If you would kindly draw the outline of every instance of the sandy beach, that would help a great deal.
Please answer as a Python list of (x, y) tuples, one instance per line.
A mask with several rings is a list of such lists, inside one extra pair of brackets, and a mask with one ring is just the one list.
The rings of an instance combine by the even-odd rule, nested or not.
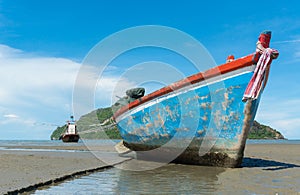
[[(119, 157), (112, 147), (102, 147), (101, 153), (106, 153), (104, 162), (97, 158), (83, 146), (69, 146), (41, 147), (37, 146), (24, 148), (31, 149), (51, 149), (70, 150), (70, 152), (62, 151), (47, 151), (13, 150), (11, 146), (11, 150), (0, 150), (0, 158), (1, 162), (0, 171), (1, 175), (0, 180), (0, 194), (24, 189), (30, 186), (33, 190), (37, 185), (48, 185), (72, 177), (90, 172), (104, 168), (108, 168), (113, 165), (129, 159)], [(216, 192), (221, 192), (224, 194), (284, 194), (300, 194), (300, 160), (299, 156), (300, 144), (251, 144), (246, 146), (244, 159), (242, 168), (228, 169), (217, 175), (219, 186)], [(74, 148), (79, 152), (71, 152)]]
[[(0, 159), (1, 163), (0, 170), (1, 175), (0, 180), (0, 194), (4, 194), (8, 192), (25, 191), (23, 190), (33, 189), (39, 186), (47, 185), (61, 181), (72, 177), (107, 168), (124, 161), (128, 160), (128, 158), (120, 158), (116, 152), (112, 152), (114, 148), (107, 146), (101, 148), (101, 152), (106, 154), (104, 161), (99, 160), (93, 153), (89, 152), (87, 147), (73, 145), (67, 146), (45, 146), (39, 147), (40, 146), (20, 147), (22, 146), (15, 147), (8, 146), (9, 150), (0, 150)], [(67, 150), (65, 151), (34, 151), (38, 149), (43, 149), (48, 150), (52, 149), (57, 150)], [(21, 148), (26, 150), (17, 150)], [(33, 149), (32, 151), (25, 149)], [(74, 150), (78, 150), (78, 152), (74, 152)]]
[(217, 176), (220, 183), (221, 188), (217, 190), (225, 194), (295, 194), (300, 195), (300, 144), (252, 144), (250, 145), (246, 145), (245, 156), (243, 161), (242, 168), (228, 169)]

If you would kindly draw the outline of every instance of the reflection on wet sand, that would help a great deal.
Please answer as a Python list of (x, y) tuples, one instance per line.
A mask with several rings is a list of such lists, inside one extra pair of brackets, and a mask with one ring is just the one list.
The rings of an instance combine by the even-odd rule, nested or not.
[[(227, 169), (215, 167), (195, 166), (188, 165), (170, 164), (167, 165), (163, 166), (156, 169), (144, 171), (133, 171), (119, 170), (119, 177), (118, 184), (115, 188), (115, 192), (117, 193), (127, 192), (151, 194), (198, 194), (213, 193), (218, 187), (218, 175)], [(148, 167), (148, 164), (154, 162), (150, 162), (133, 160), (132, 161), (128, 161), (122, 164), (122, 168), (125, 169), (133, 170), (134, 167), (142, 167), (140, 166)]]

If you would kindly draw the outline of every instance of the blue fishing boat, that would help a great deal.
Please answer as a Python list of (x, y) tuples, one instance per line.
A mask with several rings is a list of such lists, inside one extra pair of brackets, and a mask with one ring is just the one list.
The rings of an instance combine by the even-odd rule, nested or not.
[(137, 157), (142, 159), (166, 162), (172, 162), (188, 164), (228, 167), (239, 167), (242, 162), (247, 135), (252, 125), (260, 100), (261, 95), (267, 81), (272, 60), (278, 56), (278, 52), (269, 48), (260, 53), (258, 52), (235, 60), (230, 58), (225, 64), (213, 68), (201, 73), (196, 74), (174, 83), (145, 96), (141, 97), (116, 111), (114, 117), (123, 140), (124, 145), (131, 150), (137, 152)]

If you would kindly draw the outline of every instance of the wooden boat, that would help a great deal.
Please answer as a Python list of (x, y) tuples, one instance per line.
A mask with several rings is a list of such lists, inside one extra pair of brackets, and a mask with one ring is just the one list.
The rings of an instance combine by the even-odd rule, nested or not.
[(119, 109), (114, 115), (118, 128), (123, 139), (124, 145), (129, 149), (137, 152), (137, 157), (143, 159), (157, 161), (201, 165), (229, 167), (239, 167), (242, 162), (247, 135), (252, 125), (259, 104), (260, 98), (268, 78), (269, 69), (272, 59), (266, 63), (267, 67), (265, 71), (255, 98), (244, 98), (245, 91), (249, 85), (249, 81), (253, 81), (254, 71), (257, 67), (257, 61), (254, 61), (256, 53), (234, 60), (208, 70), (202, 73), (198, 73), (160, 89), (152, 93), (138, 99)]
[(67, 121), (67, 126), (66, 130), (64, 134), (62, 134), (61, 138), (63, 142), (78, 142), (80, 137), (79, 136), (78, 132), (77, 134), (76, 122), (73, 117), (74, 116), (71, 116), (71, 120), (69, 121)]

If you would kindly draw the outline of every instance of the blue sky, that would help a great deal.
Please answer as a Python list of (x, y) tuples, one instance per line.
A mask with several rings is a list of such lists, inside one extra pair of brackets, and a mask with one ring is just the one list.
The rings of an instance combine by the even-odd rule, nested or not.
[[(72, 112), (72, 92), (77, 73), (86, 55), (101, 40), (114, 33), (127, 28), (142, 25), (162, 25), (178, 29), (191, 35), (205, 46), (218, 64), (223, 63), (228, 54), (233, 54), (238, 58), (252, 53), (255, 49), (255, 43), (260, 32), (266, 29), (273, 30), (271, 47), (278, 49), (280, 53), (279, 59), (273, 62), (269, 81), (264, 93), (256, 118), (260, 122), (275, 128), (280, 131), (289, 139), (300, 139), (300, 91), (298, 85), (300, 81), (300, 5), (299, 1), (279, 2), (271, 2), (253, 1), (246, 3), (239, 1), (175, 1), (160, 1), (156, 0), (142, 1), (60, 1), (56, 0), (46, 1), (33, 0), (21, 1), (0, 0), (0, 135), (0, 139), (48, 139), (56, 124), (61, 126)], [(116, 79), (113, 74), (108, 71), (105, 80), (106, 85), (100, 87), (97, 91), (108, 92)], [(108, 105), (110, 100), (107, 96), (98, 95), (97, 107)], [(182, 66), (175, 62), (176, 69), (183, 70)], [(185, 74), (190, 74), (193, 70), (189, 69)]]

